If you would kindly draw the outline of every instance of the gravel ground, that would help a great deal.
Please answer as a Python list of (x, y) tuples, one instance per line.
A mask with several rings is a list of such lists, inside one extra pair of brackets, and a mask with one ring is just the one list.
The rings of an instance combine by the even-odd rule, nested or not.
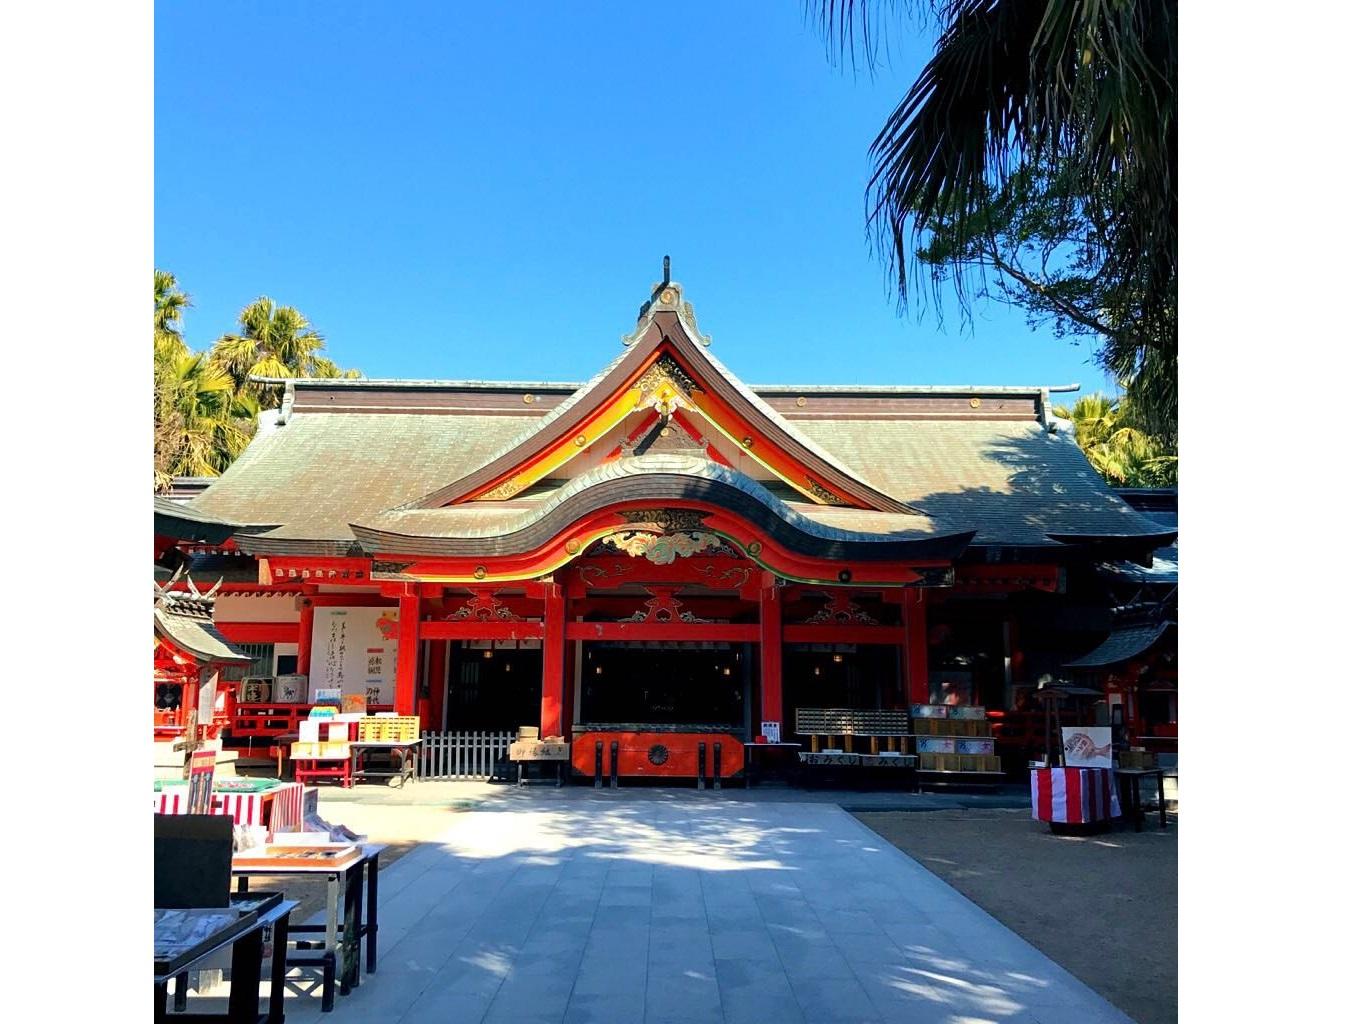
[(1150, 815), (1144, 831), (1118, 830), (1095, 836), (1071, 837), (1051, 834), (1045, 824), (1029, 820), (1028, 810), (963, 808), (933, 811), (855, 811), (855, 816), (1082, 980), (1141, 1024), (1174, 1024), (1177, 1020), (1177, 821), (1171, 814), (1166, 831), (1158, 830), (1156, 816)]

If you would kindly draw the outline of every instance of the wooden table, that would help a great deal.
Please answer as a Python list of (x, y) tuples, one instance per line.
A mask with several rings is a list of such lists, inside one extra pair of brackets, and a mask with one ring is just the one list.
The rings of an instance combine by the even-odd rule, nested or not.
[[(193, 1015), (190, 1020), (236, 1024), (283, 1023), (286, 964), (285, 950), (288, 939), (289, 916), (299, 903), (293, 900), (283, 900), (263, 913), (243, 915), (249, 920), (241, 927), (237, 924), (223, 924), (196, 944), (156, 959), (154, 965), (154, 1021), (158, 1024), (169, 1021), (167, 1005), (169, 983), (226, 948), (232, 949), (230, 994), (226, 1014)], [(259, 1009), (259, 990), (262, 979), (263, 940), (267, 928), (273, 929), (274, 950), (269, 990), (268, 1011), (264, 1016)], [(204, 908), (173, 913), (204, 919), (229, 913), (227, 908)], [(156, 933), (157, 944), (162, 934), (157, 922)]]
[[(322, 1011), (327, 1013), (333, 1009), (333, 980), (337, 981), (339, 994), (345, 995), (360, 984), (360, 941), (366, 939), (367, 974), (375, 974), (377, 949), (379, 854), (387, 847), (383, 844), (363, 842), (361, 859), (344, 867), (336, 868), (321, 865), (236, 868), (231, 872), (238, 880), (238, 892), (247, 892), (250, 876), (284, 877), (290, 875), (324, 875), (328, 882), (325, 924), (293, 924), (289, 933), (323, 933), (323, 941), (294, 940), (297, 951), (318, 949), (318, 958), (290, 956), (284, 958), (288, 966), (319, 967), (323, 973)], [(368, 909), (363, 922), (362, 873), (365, 873), (364, 902)]]
[[(353, 782), (371, 778), (383, 778), (392, 781), (397, 778), (399, 789), (407, 781), (413, 778), (417, 761), (418, 749), (423, 741), (419, 738), (414, 740), (398, 741), (379, 741), (359, 740), (350, 742), (352, 761), (350, 776)], [(388, 752), (392, 757), (398, 756), (398, 770), (386, 772), (373, 772), (365, 767), (365, 756), (372, 751), (377, 752)]]
[(1129, 813), (1133, 818), (1136, 833), (1142, 831), (1144, 820), (1144, 810), (1140, 790), (1140, 780), (1145, 777), (1154, 777), (1156, 782), (1160, 820), (1160, 828), (1167, 829), (1166, 802), (1164, 792), (1164, 769), (1159, 767), (1145, 769), (1119, 768), (1115, 770), (1115, 775), (1126, 783), (1123, 789), (1129, 793), (1128, 801), (1130, 805)]

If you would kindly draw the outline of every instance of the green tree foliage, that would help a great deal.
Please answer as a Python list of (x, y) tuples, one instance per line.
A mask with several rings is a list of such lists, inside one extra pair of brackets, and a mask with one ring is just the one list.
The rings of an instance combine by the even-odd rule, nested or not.
[(156, 359), (168, 359), (187, 354), (188, 350), (182, 336), (182, 320), (184, 310), (190, 306), (190, 298), (178, 288), (175, 275), (157, 268), (154, 272), (154, 338)]
[[(1175, 433), (1177, 248), (1177, 4), (1175, 0), (910, 0), (905, 7), (935, 21), (939, 31), (933, 55), (872, 143), (873, 174), (868, 186), (869, 232), (893, 270), (902, 303), (909, 296), (908, 263), (925, 251), (964, 254), (990, 231), (989, 203), (1015, 198), (1019, 190), (1048, 186), (1058, 197), (1069, 197), (1092, 227), (1092, 275), (1110, 284), (1076, 298), (1066, 286), (1056, 288), (1060, 313), (1087, 331), (1102, 327), (1103, 359), (1131, 391), (1138, 418), (1162, 436)], [(888, 25), (901, 5), (893, 0), (807, 0), (828, 42), (837, 52), (875, 67)], [(979, 290), (962, 286), (986, 266), (979, 260), (938, 261), (923, 259), (935, 285), (955, 277), (963, 305)]]
[(240, 312), (240, 333), (221, 336), (208, 352), (193, 353), (182, 336), (183, 312), (191, 304), (171, 273), (156, 269), (154, 283), (154, 468), (156, 492), (166, 489), (174, 476), (218, 476), (243, 450), (255, 432), (260, 410), (277, 406), (281, 388), (262, 385), (251, 377), (360, 377), (359, 370), (344, 370), (320, 353), (325, 342), (297, 309), (278, 305), (263, 296)]
[(1049, 323), (1059, 337), (1086, 338), (1099, 343), (1098, 361), (1128, 390), (1136, 425), (1173, 446), (1176, 441), (1177, 401), (1176, 304), (1168, 310), (1165, 323), (1153, 322), (1160, 336), (1143, 338), (1143, 325), (1150, 322), (1140, 306), (1141, 294), (1132, 281), (1115, 274), (1106, 254), (1113, 202), (1110, 197), (1080, 197), (1072, 180), (1037, 167), (1023, 167), (997, 190), (987, 189), (978, 207), (959, 224), (955, 217), (937, 215), (915, 257), (930, 268), (936, 281), (948, 280), (969, 297), (994, 300), (1022, 309), (1031, 324)]
[(1077, 442), (1093, 468), (1115, 487), (1173, 487), (1177, 485), (1177, 460), (1175, 449), (1139, 428), (1129, 399), (1113, 400), (1100, 393), (1080, 397), (1071, 409), (1059, 405), (1053, 409), (1055, 416), (1072, 422)]
[(324, 347), (324, 339), (312, 326), (305, 316), (293, 307), (276, 305), (270, 297), (262, 296), (244, 308), (239, 315), (240, 332), (223, 335), (215, 344), (211, 354), (213, 361), (231, 377), (237, 390), (255, 395), (264, 408), (274, 408), (280, 403), (280, 387), (262, 385), (251, 379), (257, 377), (284, 378), (311, 377), (360, 377), (359, 370), (343, 371), (332, 361), (320, 355)]

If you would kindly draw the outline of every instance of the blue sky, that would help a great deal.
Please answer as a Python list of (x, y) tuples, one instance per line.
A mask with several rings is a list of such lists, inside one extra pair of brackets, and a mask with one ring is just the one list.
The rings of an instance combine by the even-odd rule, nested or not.
[(797, 2), (680, 4), (158, 3), (155, 22), (155, 259), (193, 296), (186, 336), (199, 349), (233, 326), (239, 308), (262, 293), (302, 310), (327, 338), (330, 357), (375, 377), (581, 380), (612, 358), (668, 253), (718, 357), (751, 383), (1059, 384), (1080, 381), (1087, 392), (1107, 385), (1088, 348), (1027, 327), (1020, 313), (990, 305), (965, 327), (951, 305), (942, 326), (931, 309), (898, 316), (881, 263), (870, 256), (864, 230), (867, 147), (930, 51), (926, 35), (892, 39), (892, 64), (871, 77), (835, 67)]

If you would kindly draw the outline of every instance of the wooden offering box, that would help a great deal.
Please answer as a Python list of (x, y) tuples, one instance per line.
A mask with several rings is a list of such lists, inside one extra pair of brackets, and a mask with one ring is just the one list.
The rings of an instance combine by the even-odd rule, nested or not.
[(356, 863), (361, 859), (362, 853), (359, 847), (348, 845), (325, 845), (303, 846), (269, 845), (260, 849), (248, 850), (235, 855), (231, 863), (234, 870), (264, 871), (271, 868), (294, 868), (341, 869)]
[(570, 745), (559, 738), (547, 740), (529, 739), (517, 740), (509, 746), (509, 757), (514, 761), (567, 761), (570, 756)]

